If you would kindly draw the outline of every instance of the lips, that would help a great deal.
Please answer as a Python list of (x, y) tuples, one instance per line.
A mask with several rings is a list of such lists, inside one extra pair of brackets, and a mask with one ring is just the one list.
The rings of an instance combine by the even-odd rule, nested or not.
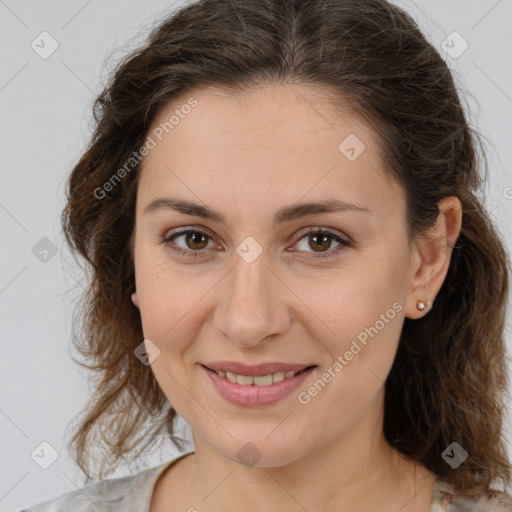
[[(215, 371), (208, 368), (204, 365), (199, 365), (203, 368), (201, 374), (206, 377), (213, 387), (224, 400), (234, 405), (245, 408), (252, 407), (265, 407), (283, 400), (291, 395), (295, 390), (316, 373), (317, 367), (311, 366), (291, 377), (268, 385), (250, 385), (231, 382), (225, 378), (218, 375)], [(295, 365), (293, 366), (299, 369), (305, 365)], [(245, 366), (245, 371), (250, 367)]]
[(205, 367), (218, 372), (218, 371), (229, 372), (238, 375), (253, 376), (251, 377), (263, 376), (279, 372), (300, 371), (317, 365), (310, 364), (298, 363), (272, 362), (255, 365), (246, 365), (242, 363), (234, 361), (216, 361), (202, 365)]

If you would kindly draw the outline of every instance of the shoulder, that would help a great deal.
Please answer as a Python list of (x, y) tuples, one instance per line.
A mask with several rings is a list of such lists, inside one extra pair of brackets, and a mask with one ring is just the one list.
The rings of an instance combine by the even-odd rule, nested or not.
[(431, 512), (512, 512), (512, 497), (507, 493), (495, 490), (477, 496), (469, 497), (458, 496), (457, 494), (449, 484), (441, 480), (437, 480), (434, 487), (434, 494)]
[[(91, 483), (80, 489), (62, 495), (53, 499), (22, 510), (19, 512), (98, 512), (98, 510), (105, 512), (141, 510), (145, 503), (150, 497), (152, 489), (152, 483), (158, 476), (173, 461), (169, 461), (156, 467), (144, 470), (134, 475)], [(124, 501), (128, 497), (128, 502)]]

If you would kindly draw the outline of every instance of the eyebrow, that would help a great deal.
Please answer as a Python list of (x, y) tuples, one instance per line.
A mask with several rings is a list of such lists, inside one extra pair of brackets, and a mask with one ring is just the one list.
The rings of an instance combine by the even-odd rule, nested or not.
[[(349, 212), (372, 213), (370, 209), (361, 205), (347, 202), (335, 199), (314, 202), (300, 203), (283, 208), (275, 213), (273, 221), (273, 227), (281, 223), (316, 214), (336, 212)], [(176, 211), (183, 214), (200, 217), (225, 224), (225, 218), (223, 214), (204, 205), (187, 200), (162, 197), (150, 202), (145, 208), (143, 213), (147, 214), (156, 212), (160, 210), (167, 210)]]

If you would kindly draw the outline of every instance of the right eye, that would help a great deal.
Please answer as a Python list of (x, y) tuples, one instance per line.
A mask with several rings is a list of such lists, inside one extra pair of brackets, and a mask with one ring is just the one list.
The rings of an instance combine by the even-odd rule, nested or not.
[[(185, 230), (175, 231), (165, 235), (162, 239), (161, 243), (168, 249), (178, 254), (185, 256), (190, 256), (194, 258), (201, 257), (200, 253), (206, 248), (205, 241), (211, 240), (211, 238), (208, 234), (197, 229), (187, 229)], [(184, 237), (183, 241), (186, 247), (181, 247), (174, 242), (182, 237)]]

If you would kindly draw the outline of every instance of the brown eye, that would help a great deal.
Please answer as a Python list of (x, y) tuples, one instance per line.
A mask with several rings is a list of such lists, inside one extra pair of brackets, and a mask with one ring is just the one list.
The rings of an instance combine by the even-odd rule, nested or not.
[[(303, 246), (298, 248), (303, 252), (313, 252), (312, 258), (333, 257), (337, 256), (342, 251), (352, 245), (349, 241), (342, 238), (338, 233), (325, 228), (321, 229), (317, 228), (304, 233), (302, 237), (299, 239), (298, 244), (303, 243)], [(332, 246), (333, 239), (338, 245), (334, 250), (329, 250)]]
[(185, 238), (185, 243), (189, 249), (198, 250), (204, 249), (207, 246), (209, 237), (201, 232), (190, 232), (184, 234)]
[[(205, 251), (211, 238), (208, 234), (196, 229), (189, 229), (182, 231), (172, 233), (162, 238), (162, 244), (171, 251), (184, 256), (200, 257)], [(185, 246), (181, 246), (175, 242), (177, 240), (183, 238), (182, 244)]]
[(310, 242), (309, 245), (313, 250), (322, 252), (330, 248), (332, 241), (332, 237), (327, 235), (318, 233), (319, 234), (310, 235), (309, 238)]
[[(324, 228), (321, 229), (317, 228), (304, 233), (297, 243), (298, 244), (304, 243), (305, 247), (299, 248), (299, 252), (307, 252), (312, 253), (311, 259), (334, 257), (353, 244), (340, 236), (337, 232)], [(181, 255), (196, 258), (201, 257), (207, 252), (208, 244), (212, 239), (208, 234), (197, 229), (189, 229), (178, 232), (174, 232), (166, 236), (162, 240), (162, 244), (171, 251)], [(329, 250), (332, 246), (333, 240), (339, 245), (333, 250)], [(182, 245), (178, 244), (176, 241), (183, 238)]]

